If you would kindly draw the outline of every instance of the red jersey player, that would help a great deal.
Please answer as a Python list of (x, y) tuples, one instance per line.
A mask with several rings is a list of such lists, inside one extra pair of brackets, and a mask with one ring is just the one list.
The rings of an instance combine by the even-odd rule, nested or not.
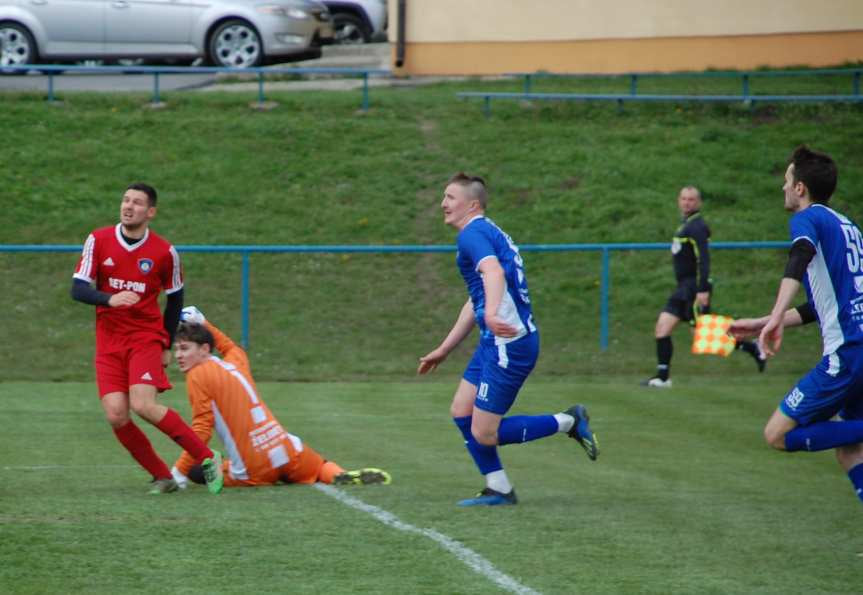
[[(138, 463), (154, 477), (150, 493), (176, 492), (177, 487), (166, 464), (155, 452), (149, 440), (130, 417), (130, 409), (168, 435), (197, 461), (201, 461), (211, 493), (218, 493), (222, 488), (221, 456), (208, 448), (176, 412), (157, 402), (157, 393), (171, 388), (164, 370), (171, 358), (170, 347), (182, 307), (183, 281), (179, 256), (172, 245), (149, 229), (149, 223), (156, 213), (157, 192), (150, 185), (138, 183), (129, 186), (122, 197), (119, 224), (94, 230), (86, 240), (73, 280), (72, 298), (96, 306), (96, 342), (95, 369), (101, 405), (116, 437)], [(158, 296), (163, 289), (168, 295), (164, 318), (159, 309)]]
[[(336, 485), (390, 483), (391, 479), (387, 472), (373, 468), (346, 471), (336, 463), (327, 460), (298, 437), (286, 431), (258, 394), (245, 351), (217, 328), (205, 320), (196, 307), (183, 308), (182, 317), (184, 321), (177, 332), (175, 346), (177, 363), (184, 374), (193, 415), (193, 428), (205, 443), (209, 441), (214, 429), (225, 446), (228, 457), (223, 469), (225, 486), (249, 486), (270, 485), (278, 483), (332, 483)], [(190, 480), (199, 483), (203, 481), (201, 469), (189, 455), (183, 453), (171, 472), (182, 487)], [(218, 350), (222, 358), (213, 355), (214, 348)]]

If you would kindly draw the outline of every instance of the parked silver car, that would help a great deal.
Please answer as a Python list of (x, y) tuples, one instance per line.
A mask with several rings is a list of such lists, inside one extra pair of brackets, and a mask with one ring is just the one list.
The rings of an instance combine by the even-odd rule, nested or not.
[(89, 59), (108, 60), (138, 58), (190, 63), (199, 58), (219, 66), (244, 67), (320, 56), (320, 44), (333, 38), (333, 19), (324, 5), (312, 0), (0, 0), (0, 65), (34, 64), (41, 62), (65, 62)]
[(359, 44), (385, 40), (387, 23), (387, 5), (386, 0), (320, 0), (326, 5), (333, 17), (335, 32), (334, 44)]

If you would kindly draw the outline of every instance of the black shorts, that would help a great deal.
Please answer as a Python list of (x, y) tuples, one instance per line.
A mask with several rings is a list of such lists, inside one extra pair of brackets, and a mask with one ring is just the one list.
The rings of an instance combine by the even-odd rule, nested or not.
[[(694, 322), (696, 315), (695, 297), (698, 292), (695, 279), (683, 279), (669, 297), (662, 311), (672, 314), (683, 321)], [(697, 314), (708, 314), (710, 310), (709, 306), (699, 308)]]

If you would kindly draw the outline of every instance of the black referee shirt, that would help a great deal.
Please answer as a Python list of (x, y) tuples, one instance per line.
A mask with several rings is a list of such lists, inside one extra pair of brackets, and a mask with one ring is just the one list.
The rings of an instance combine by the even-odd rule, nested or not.
[(672, 247), (673, 265), (676, 279), (678, 283), (688, 279), (695, 279), (697, 292), (710, 291), (710, 259), (708, 242), (710, 235), (710, 231), (700, 212), (696, 211), (683, 219), (672, 240)]

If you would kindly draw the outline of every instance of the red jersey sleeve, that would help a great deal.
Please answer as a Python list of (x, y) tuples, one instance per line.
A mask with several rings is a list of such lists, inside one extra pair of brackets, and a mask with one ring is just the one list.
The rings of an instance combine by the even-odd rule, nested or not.
[(94, 234), (90, 233), (83, 246), (82, 253), (75, 271), (73, 277), (87, 282), (92, 283), (96, 280), (98, 272), (98, 265), (97, 244)]
[(166, 253), (162, 264), (159, 268), (161, 281), (166, 294), (171, 294), (183, 288), (183, 281), (182, 268), (179, 255), (172, 244)]
[[(192, 411), (192, 428), (195, 434), (207, 445), (211, 437), (214, 425), (214, 416), (212, 410), (213, 391), (219, 388), (213, 385), (214, 376), (206, 363), (194, 368), (187, 376), (187, 392)], [(180, 472), (187, 476), (192, 467), (198, 463), (189, 453), (183, 451), (175, 465)]]

